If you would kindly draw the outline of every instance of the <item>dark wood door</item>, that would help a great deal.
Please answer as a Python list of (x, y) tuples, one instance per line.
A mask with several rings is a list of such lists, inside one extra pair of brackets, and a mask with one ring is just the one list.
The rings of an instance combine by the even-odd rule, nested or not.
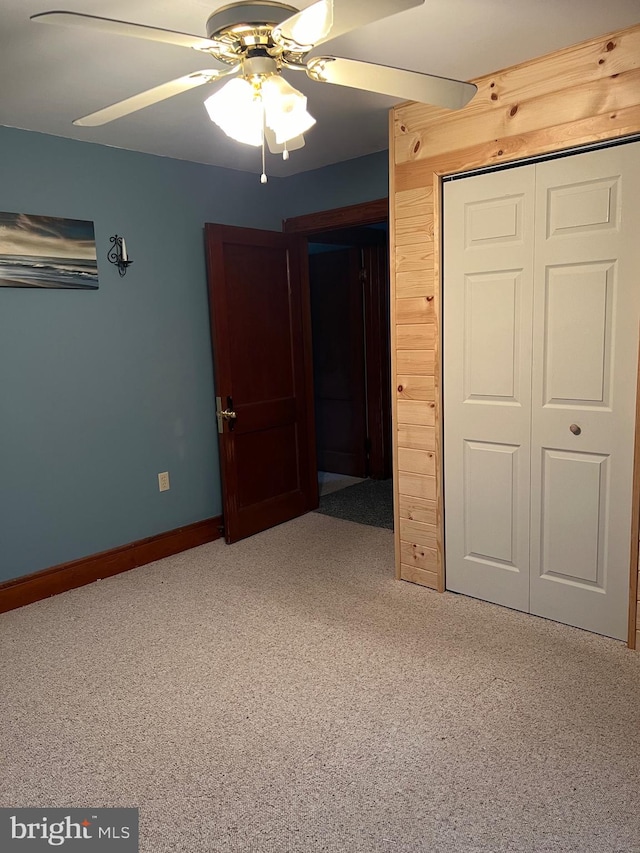
[(279, 233), (211, 224), (205, 226), (215, 385), (222, 409), (236, 414), (232, 420), (218, 417), (225, 534), (226, 542), (233, 542), (305, 513), (318, 505), (317, 473), (314, 456), (315, 448), (306, 257), (299, 237)]
[(318, 253), (309, 255), (309, 267), (313, 340), (313, 365), (317, 442), (317, 461), (319, 470), (361, 477), (367, 477), (367, 430), (365, 372), (363, 286), (361, 275), (361, 251), (353, 248)]

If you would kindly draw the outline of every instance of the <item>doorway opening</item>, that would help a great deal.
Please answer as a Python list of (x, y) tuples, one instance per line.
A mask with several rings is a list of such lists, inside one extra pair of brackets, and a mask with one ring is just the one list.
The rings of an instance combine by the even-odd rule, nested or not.
[(387, 199), (285, 221), (283, 230), (297, 232), (307, 240), (317, 464), (320, 501), (318, 512), (376, 526), (393, 529), (393, 512), (391, 446), (390, 345)]

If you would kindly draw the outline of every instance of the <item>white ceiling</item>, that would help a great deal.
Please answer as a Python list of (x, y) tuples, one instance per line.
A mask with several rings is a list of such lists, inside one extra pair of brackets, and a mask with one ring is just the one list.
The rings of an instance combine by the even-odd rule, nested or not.
[[(229, 140), (208, 118), (202, 104), (208, 93), (204, 86), (99, 128), (75, 128), (71, 120), (143, 90), (199, 69), (219, 66), (204, 54), (174, 46), (29, 22), (29, 15), (60, 8), (204, 35), (206, 18), (228, 0), (0, 0), (0, 124), (155, 154), (253, 172), (259, 171), (259, 150)], [(467, 80), (614, 30), (640, 23), (640, 0), (427, 0), (423, 5), (325, 44), (316, 51)], [(309, 97), (308, 108), (317, 120), (304, 149), (293, 153), (286, 164), (279, 157), (269, 156), (268, 172), (273, 175), (293, 174), (388, 148), (388, 111), (395, 99), (310, 81), (301, 73), (288, 78)], [(288, 1), (302, 9), (312, 0)]]

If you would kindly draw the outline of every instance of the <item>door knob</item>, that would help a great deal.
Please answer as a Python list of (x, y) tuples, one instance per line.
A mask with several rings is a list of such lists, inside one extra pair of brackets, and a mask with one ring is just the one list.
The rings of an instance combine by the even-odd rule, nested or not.
[(569, 428), (572, 433), (577, 436), (581, 434), (581, 427), (576, 424), (571, 424)]
[(218, 425), (218, 432), (223, 433), (223, 421), (227, 421), (230, 430), (233, 430), (234, 425), (237, 415), (233, 409), (233, 405), (231, 397), (227, 396), (227, 408), (223, 410), (222, 409), (221, 397), (216, 397), (216, 414)]

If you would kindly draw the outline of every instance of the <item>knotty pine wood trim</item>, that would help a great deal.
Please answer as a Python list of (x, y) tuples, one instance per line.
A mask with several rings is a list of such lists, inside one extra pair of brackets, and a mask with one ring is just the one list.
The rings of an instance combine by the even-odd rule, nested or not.
[(135, 568), (221, 538), (222, 516), (217, 516), (108, 550), (1, 583), (0, 588), (0, 613), (6, 612)]
[(434, 354), (435, 402), (429, 405), (434, 406), (435, 414), (435, 479), (436, 521), (438, 533), (436, 549), (437, 591), (441, 593), (446, 590), (445, 569), (444, 489), (443, 473), (444, 435), (443, 403), (442, 390), (443, 375), (441, 314), (443, 302), (442, 291), (442, 271), (441, 252), (443, 235), (441, 227), (442, 223), (443, 203), (441, 180), (434, 173), (432, 181), (433, 225), (433, 275), (434, 297), (434, 327), (435, 331)]
[(439, 591), (438, 586), (438, 572), (426, 570), (416, 566), (401, 564), (400, 575), (400, 579), (424, 586), (435, 591)]
[(393, 498), (395, 579), (402, 580), (402, 566), (400, 524), (399, 453), (398, 408), (398, 375), (399, 371), (398, 358), (397, 335), (397, 250), (396, 224), (397, 218), (395, 214), (396, 197), (393, 143), (394, 115), (391, 109), (389, 115), (389, 136), (390, 140), (389, 157), (389, 216), (388, 221), (389, 243), (389, 310), (390, 324), (389, 328), (390, 342), (391, 413), (392, 480)]
[[(398, 480), (398, 448), (435, 450), (435, 479), (419, 470), (402, 472), (411, 494), (396, 492), (395, 503), (405, 520), (423, 504), (438, 532), (437, 564), (429, 571), (403, 563), (399, 552), (401, 536), (411, 546), (412, 528), (400, 529), (400, 519), (396, 518), (396, 576), (442, 591), (445, 580), (444, 560), (442, 474), (442, 415), (440, 345), (441, 286), (440, 247), (442, 176), (510, 163), (534, 156), (563, 152), (594, 143), (620, 140), (640, 133), (640, 24), (604, 35), (475, 80), (479, 92), (465, 109), (452, 112), (417, 103), (399, 104), (390, 111), (390, 215), (392, 311), (392, 380), (397, 390), (408, 378), (420, 388), (434, 387), (435, 427), (399, 422), (397, 400), (403, 389), (393, 395), (394, 477)], [(638, 541), (640, 522), (640, 402), (636, 425), (637, 447), (633, 497), (628, 646), (640, 645), (640, 575), (638, 563)], [(431, 297), (433, 305), (426, 308), (422, 301)], [(435, 493), (435, 500), (418, 497)]]

